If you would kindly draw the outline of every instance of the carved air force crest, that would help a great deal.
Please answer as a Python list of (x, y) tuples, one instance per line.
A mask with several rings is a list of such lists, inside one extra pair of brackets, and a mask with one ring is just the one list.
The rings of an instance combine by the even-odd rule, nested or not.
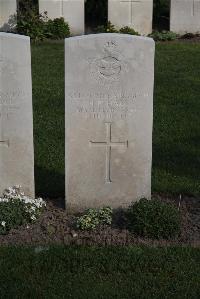
[(105, 85), (109, 84), (108, 85), (120, 80), (121, 76), (127, 71), (127, 64), (123, 61), (125, 61), (124, 58), (118, 50), (117, 52), (117, 45), (115, 42), (111, 41), (105, 44), (102, 53), (103, 51), (102, 56), (91, 60), (90, 66), (92, 77), (99, 81), (99, 83)]

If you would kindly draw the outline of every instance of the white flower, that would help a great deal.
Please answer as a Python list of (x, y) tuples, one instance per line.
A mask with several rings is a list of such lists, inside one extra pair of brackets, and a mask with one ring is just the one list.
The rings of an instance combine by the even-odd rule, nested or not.
[[(16, 203), (16, 201), (21, 202), (21, 203), (23, 206), (23, 208), (29, 219), (30, 220), (35, 221), (38, 217), (40, 214), (42, 208), (45, 207), (46, 207), (46, 205), (45, 201), (41, 198), (30, 198), (24, 194), (21, 190), (21, 186), (17, 185), (19, 186), (10, 187), (5, 190), (3, 194), (3, 197), (0, 197), (0, 204), (3, 203), (9, 203), (15, 205)], [(0, 226), (1, 225), (5, 227), (5, 221), (1, 222), (3, 223), (0, 222)], [(0, 209), (1, 211), (1, 207)]]
[(10, 200), (7, 198), (0, 198), (0, 203), (3, 202), (8, 202)]
[(2, 221), (1, 224), (4, 228), (6, 226), (6, 222), (4, 221)]
[(31, 217), (31, 221), (32, 219), (33, 221), (37, 219), (36, 218), (35, 215), (32, 215)]

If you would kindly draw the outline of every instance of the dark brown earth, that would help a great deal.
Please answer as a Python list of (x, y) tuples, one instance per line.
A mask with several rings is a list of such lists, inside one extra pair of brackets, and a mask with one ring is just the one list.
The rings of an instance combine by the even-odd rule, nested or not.
[(185, 42), (191, 43), (189, 42), (194, 43), (199, 43), (200, 41), (200, 34), (196, 34), (188, 33), (178, 38), (176, 41), (182, 42), (186, 43)]
[(33, 224), (15, 229), (11, 230), (7, 236), (0, 236), (0, 245), (36, 245), (59, 244), (94, 245), (98, 245), (102, 246), (109, 245), (123, 245), (140, 244), (156, 246), (183, 245), (191, 245), (196, 247), (200, 247), (200, 199), (192, 197), (175, 198), (166, 197), (157, 195), (160, 200), (173, 203), (180, 209), (182, 221), (182, 227), (180, 236), (173, 240), (161, 240), (161, 241), (137, 238), (121, 225), (119, 225), (118, 219), (122, 219), (116, 216), (113, 225), (110, 227), (102, 227), (90, 232), (81, 231), (75, 230), (75, 221), (76, 217), (73, 215), (68, 215), (62, 206), (62, 199), (52, 200), (47, 200), (47, 208), (38, 220)]

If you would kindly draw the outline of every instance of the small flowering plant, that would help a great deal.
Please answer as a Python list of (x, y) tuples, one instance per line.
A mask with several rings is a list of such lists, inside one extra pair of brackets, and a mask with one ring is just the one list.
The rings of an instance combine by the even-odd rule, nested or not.
[(77, 228), (83, 230), (92, 230), (96, 228), (97, 226), (102, 225), (111, 225), (112, 221), (112, 217), (113, 211), (111, 207), (102, 207), (104, 208), (96, 209), (90, 209), (86, 210), (85, 214), (78, 218), (76, 224)]
[(45, 208), (46, 204), (44, 200), (40, 198), (34, 199), (27, 197), (21, 190), (21, 186), (14, 186), (9, 188), (4, 191), (3, 195), (0, 199), (0, 234), (7, 234), (12, 228), (16, 228), (21, 225), (34, 222), (40, 215), (43, 209)]

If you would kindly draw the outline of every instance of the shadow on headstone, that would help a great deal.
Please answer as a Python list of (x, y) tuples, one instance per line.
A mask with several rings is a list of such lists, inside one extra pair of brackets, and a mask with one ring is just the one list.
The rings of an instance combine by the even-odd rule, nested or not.
[(14, 33), (16, 32), (17, 20), (17, 16), (18, 15), (14, 14), (10, 16), (8, 20), (8, 22), (4, 23), (0, 28), (0, 32), (10, 32)]

